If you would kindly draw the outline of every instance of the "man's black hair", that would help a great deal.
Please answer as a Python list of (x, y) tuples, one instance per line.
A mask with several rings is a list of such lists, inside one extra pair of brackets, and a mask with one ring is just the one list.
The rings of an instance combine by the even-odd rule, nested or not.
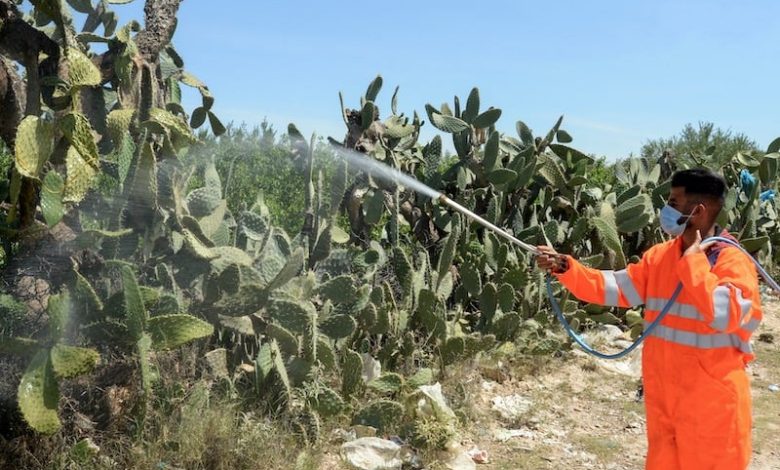
[(726, 181), (722, 176), (705, 168), (694, 168), (675, 172), (672, 177), (671, 186), (684, 188), (686, 195), (694, 195), (704, 197), (718, 202), (723, 205), (726, 193)]

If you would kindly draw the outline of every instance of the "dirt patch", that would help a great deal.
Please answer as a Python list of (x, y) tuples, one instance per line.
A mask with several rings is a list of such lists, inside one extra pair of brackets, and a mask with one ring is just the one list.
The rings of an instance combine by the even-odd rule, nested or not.
[[(504, 373), (500, 383), (485, 377), (495, 376), (494, 367), (488, 367), (489, 374), (480, 373), (480, 366), (460, 371), (445, 383), (445, 388), (466, 427), (464, 431), (464, 445), (478, 447), (488, 452), (490, 463), (477, 467), (481, 469), (555, 469), (564, 468), (626, 470), (643, 469), (646, 448), (644, 404), (636, 398), (639, 382), (639, 356), (635, 353), (625, 360), (608, 362), (594, 359), (577, 350), (560, 358), (540, 358), (533, 361), (520, 361), (501, 364)], [(754, 454), (751, 470), (780, 470), (780, 391), (770, 391), (770, 385), (780, 383), (780, 302), (767, 300), (765, 304), (765, 320), (753, 338), (757, 359), (750, 367), (754, 405)]]

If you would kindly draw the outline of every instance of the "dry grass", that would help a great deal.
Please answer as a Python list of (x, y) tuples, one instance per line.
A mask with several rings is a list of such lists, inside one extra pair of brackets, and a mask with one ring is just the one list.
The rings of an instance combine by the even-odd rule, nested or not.
[(96, 434), (92, 437), (101, 450), (95, 456), (84, 458), (73, 452), (73, 441), (67, 441), (61, 436), (16, 441), (12, 447), (6, 446), (4, 450), (13, 454), (5, 461), (0, 458), (1, 468), (50, 469), (185, 469), (224, 470), (231, 469), (280, 469), (312, 470), (320, 468), (321, 451), (301, 444), (300, 439), (279, 420), (275, 421), (239, 411), (239, 403), (221, 399), (209, 400), (204, 388), (196, 387), (177, 412), (168, 416), (153, 408), (147, 419), (147, 431), (137, 440), (118, 434), (102, 435)]

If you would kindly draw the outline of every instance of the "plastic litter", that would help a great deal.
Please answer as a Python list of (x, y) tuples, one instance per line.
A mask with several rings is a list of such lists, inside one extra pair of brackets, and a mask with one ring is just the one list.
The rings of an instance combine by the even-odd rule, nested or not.
[(487, 451), (482, 450), (475, 446), (467, 452), (467, 453), (475, 463), (480, 464), (485, 464), (489, 463), (489, 459)]
[(344, 443), (341, 447), (341, 455), (343, 459), (355, 468), (359, 470), (400, 470), (403, 464), (402, 455), (402, 447), (395, 443), (389, 440), (373, 437), (365, 437)]

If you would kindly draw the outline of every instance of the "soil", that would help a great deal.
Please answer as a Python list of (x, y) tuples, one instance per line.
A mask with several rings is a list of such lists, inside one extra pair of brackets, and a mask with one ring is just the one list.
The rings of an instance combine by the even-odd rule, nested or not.
[[(469, 413), (474, 421), (466, 430), (467, 439), (463, 443), (466, 448), (476, 447), (487, 452), (490, 463), (478, 465), (478, 469), (597, 469), (626, 470), (643, 469), (646, 449), (644, 405), (638, 397), (641, 357), (635, 352), (622, 361), (607, 361), (595, 359), (578, 350), (561, 358), (551, 359), (532, 366), (517, 364), (508, 367), (508, 378), (501, 383), (486, 378), (484, 373), (472, 376), (461, 386), (473, 398)], [(753, 337), (757, 358), (748, 368), (752, 381), (753, 413), (754, 422), (752, 470), (780, 470), (780, 391), (770, 391), (770, 385), (780, 384), (780, 301), (767, 299), (764, 304), (764, 321)], [(492, 408), (514, 396), (515, 403), (530, 402), (525, 407), (519, 406), (515, 416), (502, 416)]]

